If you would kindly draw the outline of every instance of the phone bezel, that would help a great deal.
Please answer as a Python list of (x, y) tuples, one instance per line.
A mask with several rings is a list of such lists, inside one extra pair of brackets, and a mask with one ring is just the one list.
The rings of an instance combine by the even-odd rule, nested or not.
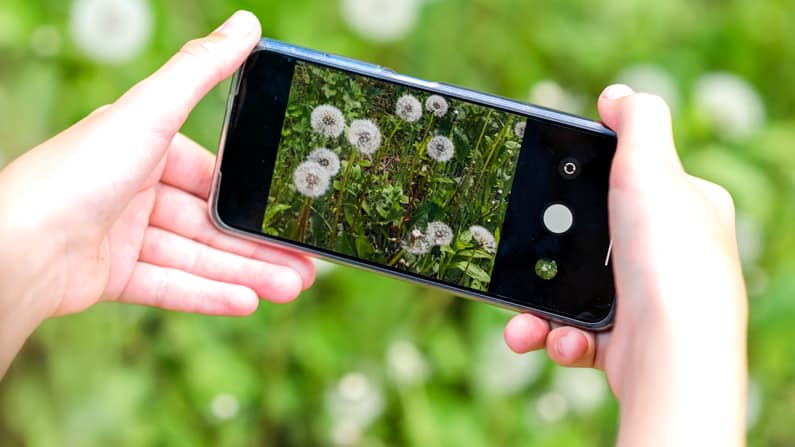
[[(237, 97), (244, 65), (234, 73), (230, 87), (209, 198), (209, 212), (211, 220), (218, 229), (232, 235), (336, 263), (382, 274), (388, 276), (445, 291), (461, 297), (498, 306), (513, 311), (528, 312), (548, 320), (591, 330), (603, 330), (611, 328), (616, 309), (615, 296), (608, 314), (601, 321), (589, 322), (526, 305), (516, 303), (470, 289), (457, 287), (366, 262), (353, 259), (299, 244), (269, 237), (263, 234), (244, 231), (226, 224), (218, 213), (218, 193), (222, 176), (221, 167), (233, 106)], [(598, 122), (577, 116), (533, 105), (448, 84), (428, 81), (397, 73), (387, 68), (337, 55), (315, 51), (270, 39), (262, 38), (251, 54), (261, 51), (269, 51), (374, 78), (440, 94), (504, 110), (603, 135), (615, 137), (615, 133)]]

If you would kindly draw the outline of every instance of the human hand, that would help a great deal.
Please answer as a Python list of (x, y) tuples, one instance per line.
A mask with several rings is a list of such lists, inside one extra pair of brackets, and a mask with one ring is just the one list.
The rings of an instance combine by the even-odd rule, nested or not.
[(193, 107), (210, 89), (233, 73), (242, 63), (260, 38), (260, 25), (252, 13), (238, 12), (209, 36), (189, 42), (157, 72), (128, 91), (113, 104), (101, 108), (62, 133), (20, 157), (0, 173), (0, 336), (0, 377), (29, 333), (46, 317), (78, 312), (100, 301), (119, 301), (181, 311), (223, 315), (244, 315), (256, 310), (259, 295), (273, 302), (290, 301), (314, 281), (314, 266), (308, 259), (274, 248), (229, 237), (214, 229), (206, 210), (215, 156), (178, 132)]
[(545, 348), (550, 358), (562, 366), (595, 367), (604, 370), (621, 407), (620, 445), (737, 445), (744, 438), (745, 360), (747, 303), (735, 236), (733, 202), (722, 187), (687, 175), (682, 168), (672, 138), (670, 112), (660, 97), (634, 93), (624, 85), (608, 86), (599, 99), (599, 110), (604, 123), (618, 133), (618, 145), (611, 171), (609, 197), (609, 220), (613, 242), (612, 258), (617, 293), (617, 309), (613, 330), (596, 334), (566, 326), (558, 327), (526, 313), (513, 318), (506, 327), (505, 338), (510, 348), (518, 353)]

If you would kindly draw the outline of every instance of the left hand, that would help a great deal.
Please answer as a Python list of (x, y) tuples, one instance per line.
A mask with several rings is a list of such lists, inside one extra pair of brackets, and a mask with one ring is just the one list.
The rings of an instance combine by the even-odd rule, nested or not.
[(289, 302), (314, 281), (314, 267), (309, 259), (275, 248), (229, 237), (215, 229), (208, 217), (207, 204), (215, 156), (178, 132), (192, 109), (205, 94), (240, 66), (260, 38), (260, 24), (252, 14), (240, 11), (209, 36), (189, 42), (157, 72), (128, 91), (113, 104), (101, 108), (57, 136), (25, 154), (0, 173), (0, 331), (0, 340), (18, 347), (0, 346), (0, 377), (22, 342), (43, 318), (82, 311), (99, 301), (117, 301), (154, 306), (166, 309), (220, 315), (245, 315), (256, 310), (259, 295), (273, 302)]

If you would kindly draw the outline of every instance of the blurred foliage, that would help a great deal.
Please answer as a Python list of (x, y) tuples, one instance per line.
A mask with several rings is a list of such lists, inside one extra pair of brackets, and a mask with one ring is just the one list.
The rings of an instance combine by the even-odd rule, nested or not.
[[(154, 31), (143, 52), (125, 63), (109, 64), (89, 60), (70, 37), (70, 0), (3, 0), (0, 13), (0, 156), (9, 160), (115, 98), (162, 63), (187, 40), (213, 29), (236, 8), (252, 9), (261, 18), (266, 36), (374, 62), (414, 75), (524, 99), (538, 81), (550, 78), (593, 105), (600, 89), (633, 64), (650, 64), (669, 74), (679, 99), (673, 118), (678, 147), (689, 172), (723, 183), (735, 197), (739, 214), (738, 227), (750, 293), (751, 446), (795, 444), (795, 325), (795, 115), (795, 87), (791, 81), (795, 49), (792, 0), (683, 1), (653, 2), (609, 0), (598, 5), (566, 0), (544, 4), (522, 0), (427, 0), (420, 6), (418, 20), (404, 37), (390, 43), (374, 43), (350, 29), (337, 1), (303, 0), (267, 1), (151, 0)], [(610, 399), (589, 407), (564, 372), (535, 357), (500, 356), (499, 332), (510, 314), (490, 306), (464, 301), (371, 274), (340, 268), (328, 273), (297, 302), (280, 306), (264, 304), (253, 317), (237, 319), (199, 317), (105, 303), (80, 315), (47, 321), (29, 342), (0, 386), (0, 444), (5, 445), (366, 445), (532, 445), (565, 446), (609, 444), (615, 435), (617, 407)], [(729, 72), (747, 81), (763, 102), (765, 115), (760, 125), (738, 139), (696, 103), (698, 79), (712, 71)], [(218, 142), (227, 84), (207, 96), (191, 115), (184, 132), (211, 149)], [(427, 379), (396, 380), (395, 368), (413, 356), (391, 355), (397, 340), (416, 346), (414, 362), (427, 362)], [(726, 90), (724, 111), (741, 113), (747, 108)], [(531, 374), (517, 361), (542, 361), (533, 377), (511, 377), (510, 372)], [(368, 414), (350, 422), (360, 402)], [(337, 402), (340, 392), (351, 402)], [(584, 112), (595, 117), (594, 106)]]

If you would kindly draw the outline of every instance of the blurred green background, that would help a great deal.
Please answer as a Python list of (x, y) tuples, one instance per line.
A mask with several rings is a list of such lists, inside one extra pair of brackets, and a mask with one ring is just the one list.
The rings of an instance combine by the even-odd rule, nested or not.
[[(795, 85), (792, 81), (795, 41), (791, 1), (605, 1), (598, 4), (569, 0), (536, 3), (524, 0), (297, 0), (286, 1), (132, 0), (4, 0), (0, 5), (0, 166), (122, 93), (155, 69), (186, 40), (209, 32), (238, 7), (254, 11), (261, 19), (266, 36), (382, 64), (408, 74), (448, 82), (595, 117), (595, 99), (603, 86), (617, 80), (666, 97), (673, 109), (678, 147), (689, 172), (723, 184), (734, 196), (738, 210), (738, 232), (751, 302), (749, 345), (750, 373), (748, 431), (750, 445), (794, 445), (795, 441), (795, 175)], [(542, 353), (515, 357), (503, 345), (500, 332), (510, 313), (348, 268), (324, 268), (316, 286), (291, 305), (263, 304), (251, 318), (208, 318), (105, 303), (79, 315), (47, 321), (29, 341), (0, 386), (0, 445), (62, 446), (127, 445), (431, 446), (531, 445), (566, 446), (610, 444), (615, 436), (617, 407), (600, 372), (555, 368)], [(223, 84), (203, 100), (183, 131), (211, 149), (217, 145), (227, 86)]]

